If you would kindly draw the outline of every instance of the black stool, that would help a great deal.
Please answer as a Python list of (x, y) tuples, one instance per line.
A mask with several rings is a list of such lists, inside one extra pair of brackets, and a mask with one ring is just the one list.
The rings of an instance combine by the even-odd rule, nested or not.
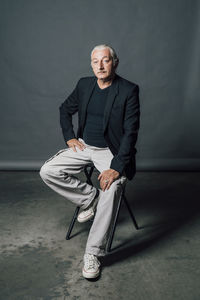
[[(111, 226), (111, 228), (107, 244), (106, 249), (107, 252), (110, 252), (115, 231), (118, 218), (122, 201), (123, 199), (125, 203), (131, 218), (136, 229), (138, 230), (139, 228), (136, 221), (129, 204), (125, 196), (125, 187), (123, 187), (120, 198), (118, 202), (117, 208), (115, 214), (113, 223)], [(91, 180), (91, 177), (94, 170), (94, 165), (90, 164), (84, 167), (84, 172), (87, 179), (86, 182), (91, 185), (93, 186), (93, 184)], [(69, 240), (73, 228), (79, 212), (80, 208), (78, 205), (76, 208), (66, 236), (66, 240)]]

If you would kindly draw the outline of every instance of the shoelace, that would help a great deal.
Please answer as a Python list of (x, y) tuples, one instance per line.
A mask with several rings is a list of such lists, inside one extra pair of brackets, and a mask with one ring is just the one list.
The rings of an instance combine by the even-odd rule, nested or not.
[(100, 264), (95, 256), (91, 254), (92, 255), (87, 255), (89, 254), (85, 255), (85, 264), (87, 268), (88, 269), (92, 269), (98, 267), (99, 267)]

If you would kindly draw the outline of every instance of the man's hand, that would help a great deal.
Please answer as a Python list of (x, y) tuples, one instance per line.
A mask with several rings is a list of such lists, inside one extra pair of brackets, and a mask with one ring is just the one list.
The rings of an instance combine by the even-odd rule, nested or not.
[(108, 190), (113, 182), (117, 179), (118, 179), (120, 175), (118, 171), (111, 169), (109, 169), (104, 171), (98, 176), (98, 180), (100, 180), (100, 186), (103, 191)]
[(72, 148), (73, 151), (76, 152), (77, 152), (76, 147), (80, 149), (81, 150), (83, 150), (85, 148), (84, 144), (79, 141), (76, 139), (71, 139), (66, 142), (69, 147)]

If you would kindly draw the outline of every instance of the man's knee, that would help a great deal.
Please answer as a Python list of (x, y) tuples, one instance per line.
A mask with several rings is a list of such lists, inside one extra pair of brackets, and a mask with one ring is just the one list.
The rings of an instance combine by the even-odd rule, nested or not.
[(51, 163), (53, 162), (46, 162), (41, 168), (39, 173), (41, 178), (44, 180), (48, 180), (51, 181), (51, 179), (56, 177), (60, 179), (61, 177), (62, 179), (63, 175), (65, 180), (68, 176), (68, 172), (66, 170), (66, 166), (64, 171), (63, 167), (60, 165), (61, 166), (57, 166), (55, 165)]
[(41, 168), (39, 173), (41, 178), (45, 180), (45, 179), (49, 179), (52, 174), (52, 167), (46, 163), (47, 164), (44, 164)]
[(120, 181), (114, 181), (111, 185), (108, 190), (106, 190), (103, 192), (105, 196), (111, 197), (114, 200), (115, 197), (113, 197), (117, 194), (121, 194), (120, 193), (122, 190), (122, 185)]
[(121, 176), (120, 178), (114, 181), (111, 185), (109, 189), (111, 191), (115, 192), (122, 189), (122, 188), (124, 184), (126, 179), (125, 178), (125, 177), (122, 178)]
[(44, 179), (46, 179), (47, 175), (47, 170), (45, 166), (43, 165), (40, 169), (39, 173), (41, 178)]

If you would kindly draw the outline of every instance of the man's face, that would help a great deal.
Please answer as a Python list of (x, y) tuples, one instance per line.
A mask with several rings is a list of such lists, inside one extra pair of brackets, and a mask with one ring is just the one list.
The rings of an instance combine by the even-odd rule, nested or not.
[(101, 80), (105, 80), (111, 78), (115, 71), (113, 64), (112, 58), (110, 54), (110, 52), (108, 48), (105, 48), (100, 50), (96, 50), (92, 53), (91, 60), (91, 65), (94, 73), (97, 78)]

